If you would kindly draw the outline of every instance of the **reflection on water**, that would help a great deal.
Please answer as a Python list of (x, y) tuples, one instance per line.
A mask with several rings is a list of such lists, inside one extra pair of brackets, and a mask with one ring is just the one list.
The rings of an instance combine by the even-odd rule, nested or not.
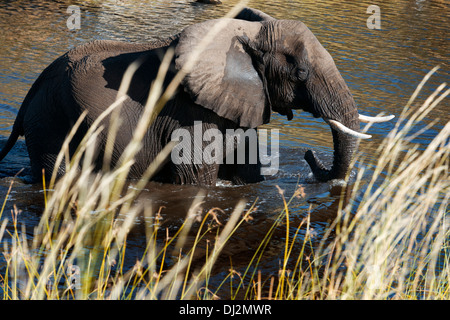
[[(298, 1), (276, 0), (268, 2), (253, 0), (249, 5), (280, 19), (299, 19), (307, 25), (331, 54), (353, 94), (361, 112), (368, 115), (382, 113), (398, 115), (421, 79), (433, 66), (440, 65), (442, 69), (426, 84), (421, 99), (430, 93), (441, 83), (450, 81), (448, 18), (450, 9), (445, 1), (378, 0), (377, 4), (381, 10), (381, 30), (371, 30), (366, 27), (368, 4), (357, 1)], [(190, 24), (222, 16), (238, 1), (230, 0), (219, 6), (196, 4), (192, 1), (146, 0), (138, 2), (111, 0), (107, 1), (5, 1), (0, 4), (0, 147), (6, 141), (21, 103), (33, 82), (44, 68), (56, 58), (74, 46), (93, 39), (109, 39), (142, 42), (175, 34)], [(259, 184), (235, 187), (219, 186), (208, 191), (205, 208), (216, 206), (230, 212), (239, 199), (245, 197), (249, 205), (257, 200), (258, 214), (254, 222), (245, 227), (241, 234), (236, 234), (236, 244), (230, 254), (246, 257), (283, 206), (275, 185), (279, 185), (288, 197), (293, 194), (298, 183), (305, 186), (306, 198), (294, 198), (292, 205), (293, 225), (297, 225), (310, 209), (317, 231), (333, 217), (339, 193), (327, 184), (314, 183), (309, 177), (309, 169), (302, 159), (306, 148), (318, 151), (321, 159), (330, 162), (333, 148), (329, 128), (321, 119), (314, 119), (308, 114), (297, 111), (292, 122), (277, 114), (267, 127), (281, 129), (280, 170), (278, 174)], [(23, 179), (16, 182), (7, 207), (8, 211), (15, 204), (22, 210), (21, 219), (31, 229), (38, 221), (42, 206), (42, 192), (39, 186), (26, 183), (29, 162), (24, 141), (20, 140), (5, 161), (0, 164), (0, 198), (3, 199), (13, 175), (24, 166)], [(166, 186), (150, 184), (142, 198), (166, 207), (162, 213), (168, 224), (177, 225), (182, 219), (199, 190), (191, 186)], [(371, 162), (377, 158), (376, 149), (379, 143), (393, 127), (395, 122), (372, 125), (370, 132), (373, 136), (372, 142), (365, 142), (359, 147)], [(67, 5), (79, 5), (81, 9), (81, 28), (72, 32), (66, 27)], [(441, 128), (449, 119), (449, 107), (444, 103), (424, 120), (422, 127), (437, 119)], [(425, 146), (438, 132), (428, 129), (415, 141)], [(138, 231), (130, 247), (138, 250), (146, 246)], [(274, 241), (273, 257), (267, 260), (275, 271), (278, 267), (278, 250)]]

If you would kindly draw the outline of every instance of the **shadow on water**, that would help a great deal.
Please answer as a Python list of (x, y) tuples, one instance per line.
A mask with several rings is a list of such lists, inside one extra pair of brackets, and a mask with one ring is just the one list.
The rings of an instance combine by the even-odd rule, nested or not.
[[(441, 83), (450, 81), (448, 55), (448, 26), (442, 22), (448, 20), (449, 7), (440, 1), (377, 1), (382, 10), (382, 30), (369, 30), (366, 25), (367, 5), (356, 1), (337, 2), (331, 1), (300, 1), (275, 0), (270, 2), (255, 0), (248, 4), (280, 19), (295, 19), (304, 21), (332, 56), (353, 94), (361, 112), (370, 115), (382, 113), (398, 115), (413, 91), (426, 72), (439, 63), (442, 70), (424, 87), (423, 96), (427, 95)], [(229, 1), (218, 7), (191, 3), (194, 1), (141, 1), (138, 6), (130, 1), (9, 1), (0, 3), (0, 109), (0, 148), (5, 143), (21, 103), (35, 79), (48, 64), (72, 47), (94, 39), (124, 40), (134, 42), (142, 42), (175, 34), (190, 24), (221, 16), (238, 1)], [(193, 186), (165, 185), (150, 183), (141, 195), (140, 200), (152, 204), (154, 213), (160, 209), (163, 218), (162, 233), (167, 228), (175, 230), (182, 224), (188, 209), (202, 190), (206, 195), (202, 207), (203, 213), (216, 206), (224, 211), (218, 214), (219, 221), (224, 222), (240, 199), (244, 198), (249, 208), (254, 202), (257, 208), (252, 215), (253, 220), (246, 222), (229, 243), (211, 281), (220, 281), (233, 264), (233, 268), (245, 267), (261, 241), (283, 209), (283, 201), (277, 186), (284, 191), (285, 199), (291, 199), (300, 184), (304, 193), (298, 197), (293, 197), (290, 206), (290, 236), (294, 235), (298, 226), (309, 216), (314, 233), (322, 234), (328, 223), (334, 219), (340, 199), (342, 188), (329, 183), (318, 183), (310, 178), (310, 170), (303, 158), (306, 149), (314, 149), (325, 163), (331, 163), (333, 148), (330, 130), (327, 124), (298, 110), (291, 122), (276, 114), (266, 127), (280, 129), (279, 172), (262, 183), (243, 186), (227, 186), (224, 182), (206, 190)], [(0, 166), (0, 198), (4, 199), (12, 180), (14, 182), (2, 219), (9, 217), (14, 205), (20, 210), (19, 221), (25, 225), (27, 236), (31, 237), (42, 213), (44, 205), (42, 185), (29, 183), (29, 161), (24, 140), (20, 140)], [(275, 233), (260, 267), (267, 277), (278, 274), (286, 234), (283, 224)], [(128, 240), (130, 268), (146, 247), (145, 217), (139, 216)], [(371, 126), (372, 142), (365, 142), (359, 147), (369, 162), (375, 163), (379, 143), (393, 127), (395, 123), (384, 123)], [(66, 28), (67, 5), (79, 5), (82, 11), (81, 29), (72, 31)], [(448, 121), (448, 107), (444, 103), (424, 120), (418, 131), (436, 119), (441, 127)], [(425, 147), (438, 132), (428, 129), (415, 141)], [(18, 178), (11, 178), (23, 168)], [(303, 239), (300, 231), (298, 242)], [(4, 262), (0, 259), (0, 271)]]

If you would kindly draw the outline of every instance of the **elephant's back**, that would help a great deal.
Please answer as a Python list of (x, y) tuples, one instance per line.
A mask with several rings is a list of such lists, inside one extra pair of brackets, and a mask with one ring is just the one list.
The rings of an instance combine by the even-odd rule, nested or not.
[(96, 40), (90, 41), (75, 47), (68, 51), (66, 55), (70, 61), (74, 62), (84, 59), (88, 56), (96, 56), (102, 59), (104, 59), (122, 54), (143, 52), (160, 48), (170, 45), (172, 42), (177, 40), (177, 35), (169, 38), (160, 40), (156, 40), (146, 43), (132, 43), (123, 41), (105, 40)]

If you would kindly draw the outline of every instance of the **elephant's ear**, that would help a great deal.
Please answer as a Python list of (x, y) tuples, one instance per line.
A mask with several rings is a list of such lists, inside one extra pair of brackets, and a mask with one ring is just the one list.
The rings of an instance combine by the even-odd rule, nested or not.
[(263, 82), (252, 64), (252, 59), (244, 49), (242, 39), (254, 39), (262, 27), (259, 22), (252, 22), (230, 19), (211, 20), (190, 26), (182, 32), (175, 52), (177, 69), (181, 69), (190, 57), (191, 54), (215, 23), (226, 21), (226, 24), (202, 52), (194, 67), (184, 79), (182, 84), (196, 104), (213, 111), (220, 116), (235, 122), (240, 126), (253, 128), (264, 123), (269, 123), (271, 110), (269, 99), (267, 99)]

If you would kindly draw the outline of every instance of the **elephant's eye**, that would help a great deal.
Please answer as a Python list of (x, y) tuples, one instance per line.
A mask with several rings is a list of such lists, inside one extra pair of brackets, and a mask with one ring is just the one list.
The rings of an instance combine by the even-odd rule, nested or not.
[(296, 78), (301, 81), (305, 81), (307, 79), (308, 73), (307, 69), (305, 68), (297, 68), (296, 71)]

